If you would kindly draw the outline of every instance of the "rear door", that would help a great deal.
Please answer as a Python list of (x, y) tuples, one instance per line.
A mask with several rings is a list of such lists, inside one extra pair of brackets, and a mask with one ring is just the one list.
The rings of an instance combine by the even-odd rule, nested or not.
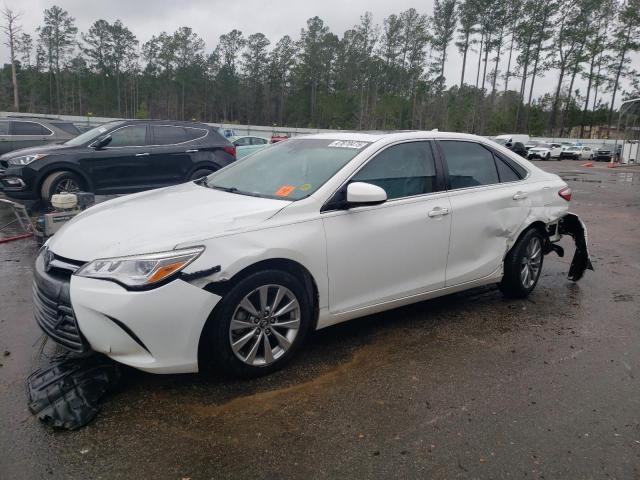
[(150, 138), (147, 124), (132, 124), (118, 128), (108, 134), (113, 138), (108, 145), (99, 150), (88, 149), (88, 156), (80, 161), (88, 171), (97, 193), (129, 193), (156, 186), (154, 182), (154, 174), (151, 168), (151, 151)]
[(452, 213), (451, 236), (446, 274), (446, 286), (452, 286), (480, 279), (489, 276), (501, 267), (506, 250), (508, 240), (519, 232), (529, 213), (531, 206), (530, 195), (533, 188), (522, 180), (526, 175), (526, 170), (508, 158), (503, 158), (478, 142), (457, 140), (440, 140), (438, 144), (443, 155), (447, 173)]
[(48, 143), (53, 137), (53, 131), (39, 123), (31, 121), (13, 120), (10, 123), (10, 131), (12, 138), (12, 150), (42, 145)]
[(185, 182), (194, 164), (191, 157), (199, 151), (197, 140), (205, 136), (207, 132), (205, 129), (166, 124), (167, 125), (150, 125), (153, 138), (153, 146), (151, 150), (151, 164), (154, 180), (157, 185), (170, 185)]

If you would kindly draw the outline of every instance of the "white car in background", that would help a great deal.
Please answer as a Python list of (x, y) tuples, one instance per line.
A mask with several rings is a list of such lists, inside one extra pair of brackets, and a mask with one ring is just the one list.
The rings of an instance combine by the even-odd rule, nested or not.
[(228, 138), (236, 148), (236, 159), (240, 159), (246, 156), (264, 148), (269, 145), (269, 140), (261, 137), (253, 136), (237, 136)]
[(535, 146), (529, 149), (528, 148), (527, 157), (529, 159), (536, 159), (549, 160), (553, 158), (560, 159), (560, 155), (562, 152), (562, 148), (561, 144), (555, 143), (540, 143)]
[(585, 231), (578, 217), (568, 212), (571, 191), (559, 176), (545, 172), (488, 139), (464, 134), (436, 132), (402, 132), (387, 134), (331, 133), (295, 138), (273, 145), (197, 181), (113, 199), (88, 209), (66, 224), (38, 253), (34, 273), (34, 311), (37, 322), (48, 336), (72, 351), (98, 351), (125, 365), (156, 373), (195, 372), (209, 366), (231, 375), (247, 377), (268, 373), (284, 365), (300, 348), (311, 331), (370, 314), (483, 285), (498, 284), (507, 297), (526, 298), (539, 281), (545, 253), (562, 251), (556, 243), (564, 233), (574, 237), (577, 247), (568, 277), (577, 281), (590, 266)]

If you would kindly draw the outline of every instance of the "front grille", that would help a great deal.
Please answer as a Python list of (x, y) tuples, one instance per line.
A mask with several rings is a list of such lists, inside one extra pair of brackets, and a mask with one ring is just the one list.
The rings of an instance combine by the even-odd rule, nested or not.
[(34, 282), (33, 289), (33, 299), (34, 315), (38, 324), (45, 333), (53, 340), (70, 350), (78, 352), (83, 352), (87, 350), (85, 343), (78, 328), (73, 310), (71, 306), (60, 302), (49, 295)]

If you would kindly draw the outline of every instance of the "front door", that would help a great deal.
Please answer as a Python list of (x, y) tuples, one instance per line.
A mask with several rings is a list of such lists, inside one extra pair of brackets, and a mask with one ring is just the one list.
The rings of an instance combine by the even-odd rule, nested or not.
[(373, 158), (350, 180), (375, 184), (386, 190), (388, 200), (381, 205), (357, 207), (353, 209), (323, 212), (323, 220), (327, 245), (330, 313), (341, 313), (438, 289), (444, 286), (451, 218), (448, 194), (441, 189), (431, 144), (425, 141), (396, 144), (387, 148)]
[(198, 146), (191, 140), (200, 136), (199, 129), (170, 125), (152, 125), (151, 129), (153, 134), (153, 146), (151, 151), (152, 181), (157, 186), (172, 185), (186, 181), (187, 177), (193, 166), (191, 156), (198, 151)]
[(112, 140), (107, 146), (93, 152), (89, 157), (80, 161), (89, 173), (96, 193), (109, 194), (129, 193), (152, 187), (150, 180), (152, 175), (150, 158), (151, 150), (146, 124), (136, 124), (122, 127), (110, 133)]

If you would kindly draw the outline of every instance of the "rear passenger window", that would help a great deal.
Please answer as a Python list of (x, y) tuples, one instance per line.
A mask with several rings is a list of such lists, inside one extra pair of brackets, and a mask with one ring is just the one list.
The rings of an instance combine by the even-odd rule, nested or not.
[(382, 188), (386, 191), (388, 199), (402, 198), (437, 191), (435, 162), (430, 146), (427, 142), (411, 142), (397, 145), (385, 149), (368, 163), (352, 178), (351, 182), (364, 182), (373, 184)]
[(0, 121), (0, 135), (9, 135), (9, 122), (5, 121)]
[(184, 128), (180, 126), (161, 126), (153, 125), (152, 127), (154, 138), (154, 145), (168, 145), (182, 143), (189, 140)]
[(495, 184), (499, 183), (499, 179), (498, 174), (492, 153), (478, 143), (461, 141), (441, 141), (440, 144), (445, 157), (448, 170), (450, 188), (454, 189)]
[(52, 121), (51, 125), (67, 133), (74, 135), (78, 135), (81, 133), (78, 129), (74, 124), (70, 123), (53, 123)]
[(263, 145), (267, 143), (268, 142), (264, 139), (256, 137), (252, 137), (251, 140), (251, 144), (254, 145)]
[(504, 161), (500, 158), (496, 156), (496, 165), (499, 173), (500, 181), (504, 183), (505, 182), (510, 182), (519, 180), (520, 178), (512, 168)]
[(47, 129), (39, 123), (23, 121), (12, 121), (12, 135), (48, 135), (52, 133), (49, 129)]

